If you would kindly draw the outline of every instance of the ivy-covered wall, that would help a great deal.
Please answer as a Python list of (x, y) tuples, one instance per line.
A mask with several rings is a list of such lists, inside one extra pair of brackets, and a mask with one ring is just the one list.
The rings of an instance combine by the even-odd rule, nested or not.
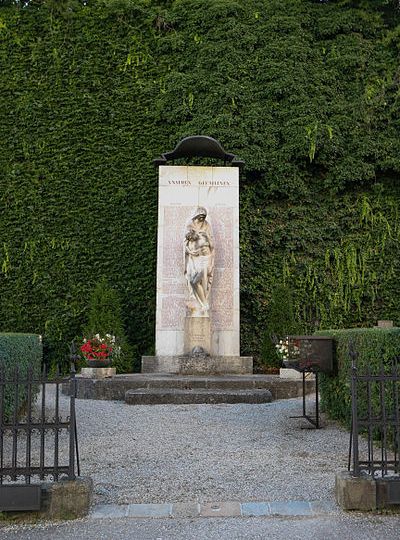
[(128, 336), (140, 355), (152, 353), (154, 342), (157, 205), (157, 174), (151, 160), (186, 135), (209, 134), (247, 162), (241, 181), (241, 309), (243, 353), (260, 357), (267, 328), (269, 303), (276, 287), (291, 287), (294, 314), (302, 329), (370, 325), (379, 317), (399, 321), (399, 188), (400, 162), (399, 73), (400, 25), (396, 10), (389, 11), (384, 2), (281, 0), (36, 0), (0, 8), (0, 331), (45, 333), (51, 349), (81, 333), (87, 317), (89, 297), (97, 281), (104, 275), (120, 293)]

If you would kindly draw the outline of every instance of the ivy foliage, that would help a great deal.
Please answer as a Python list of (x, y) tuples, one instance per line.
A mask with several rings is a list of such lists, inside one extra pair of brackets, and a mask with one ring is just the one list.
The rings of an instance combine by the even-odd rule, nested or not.
[(266, 316), (265, 329), (262, 338), (262, 345), (261, 352), (262, 358), (266, 359), (269, 366), (277, 368), (282, 366), (282, 355), (278, 353), (277, 346), (279, 339), (288, 335), (296, 335), (300, 330), (298, 320), (294, 317), (292, 294), (290, 287), (287, 284), (283, 285), (278, 283), (272, 291), (270, 300)]
[(291, 287), (294, 318), (305, 332), (321, 327), (369, 325), (378, 318), (399, 319), (399, 292), (398, 225), (400, 156), (398, 55), (400, 26), (396, 9), (385, 2), (318, 2), (311, 0), (102, 0), (74, 1), (35, 0), (0, 5), (0, 134), (2, 142), (0, 161), (0, 318), (2, 330), (44, 333), (52, 342), (50, 354), (61, 355), (57, 346), (79, 335), (86, 319), (90, 293), (103, 275), (120, 294), (128, 339), (140, 354), (151, 354), (154, 346), (155, 284), (157, 209), (157, 175), (151, 159), (172, 147), (184, 136), (199, 134), (212, 136), (247, 162), (241, 181), (241, 296), (242, 352), (269, 361), (262, 345), (273, 291), (282, 282)]

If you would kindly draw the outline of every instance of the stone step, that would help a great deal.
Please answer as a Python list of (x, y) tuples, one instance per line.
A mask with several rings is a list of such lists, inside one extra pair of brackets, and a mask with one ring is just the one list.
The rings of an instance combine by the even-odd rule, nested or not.
[[(273, 399), (282, 399), (298, 397), (302, 395), (302, 380), (280, 379), (278, 375), (242, 375), (220, 376), (181, 376), (156, 373), (152, 374), (125, 374), (103, 379), (76, 377), (77, 385), (77, 399), (123, 400), (128, 390), (167, 390), (171, 389), (182, 390), (209, 390), (240, 391), (257, 389), (270, 391)], [(306, 393), (314, 392), (315, 384), (314, 380), (306, 380)], [(64, 384), (63, 393), (69, 394), (69, 384)]]
[(272, 395), (270, 391), (266, 389), (238, 390), (192, 389), (185, 390), (173, 388), (165, 389), (156, 389), (146, 389), (128, 390), (125, 395), (125, 403), (132, 405), (171, 404), (198, 404), (235, 403), (268, 403), (272, 401)]
[(153, 388), (174, 388), (186, 390), (189, 389), (239, 389), (268, 388), (270, 384), (271, 380), (261, 376), (253, 375), (249, 376), (243, 375), (217, 376), (192, 376), (156, 374), (138, 374), (134, 379), (130, 376), (119, 376), (121, 381), (125, 380), (129, 380), (132, 389)]

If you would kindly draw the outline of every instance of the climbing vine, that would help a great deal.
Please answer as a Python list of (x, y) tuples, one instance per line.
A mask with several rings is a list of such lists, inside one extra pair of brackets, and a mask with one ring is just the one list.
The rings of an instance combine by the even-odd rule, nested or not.
[(81, 333), (87, 321), (90, 293), (103, 275), (120, 295), (128, 339), (139, 355), (154, 352), (155, 280), (157, 213), (157, 174), (151, 160), (186, 135), (205, 134), (214, 137), (247, 163), (241, 178), (241, 298), (242, 352), (268, 362), (265, 340), (268, 312), (277, 287), (289, 286), (295, 326), (305, 331), (326, 327), (371, 325), (378, 317), (399, 320), (398, 181), (400, 166), (398, 47), (399, 21), (397, 11), (385, 2), (316, 2), (312, 0), (190, 0), (162, 2), (155, 0), (34, 0), (0, 3), (0, 133), (3, 147), (0, 157), (0, 330), (44, 333), (48, 355), (54, 360), (66, 354), (65, 343)]

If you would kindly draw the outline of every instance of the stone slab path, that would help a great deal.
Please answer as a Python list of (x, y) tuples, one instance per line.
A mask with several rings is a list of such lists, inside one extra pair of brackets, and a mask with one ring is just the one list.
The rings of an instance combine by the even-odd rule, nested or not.
[(328, 515), (336, 513), (340, 510), (332, 500), (307, 502), (308, 501), (242, 502), (233, 501), (201, 504), (195, 503), (134, 504), (126, 505), (97, 505), (91, 510), (90, 518), (97, 519), (140, 518), (181, 518), (256, 517), (265, 516), (274, 517), (304, 517)]

